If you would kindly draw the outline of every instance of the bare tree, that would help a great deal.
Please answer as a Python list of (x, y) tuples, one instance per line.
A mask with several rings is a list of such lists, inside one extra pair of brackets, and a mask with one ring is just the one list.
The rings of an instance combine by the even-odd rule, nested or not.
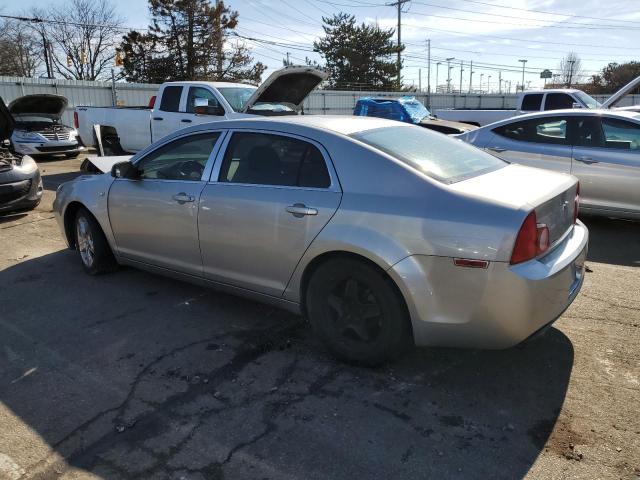
[(40, 59), (41, 49), (40, 44), (32, 31), (22, 28), (22, 25), (15, 21), (7, 20), (0, 23), (0, 75), (7, 75), (31, 77), (35, 75), (40, 63)]
[(44, 29), (45, 37), (51, 44), (51, 63), (56, 72), (68, 79), (97, 80), (108, 77), (115, 55), (115, 49), (121, 38), (123, 20), (115, 11), (114, 6), (107, 0), (70, 0), (66, 5), (53, 7), (50, 11), (34, 10), (31, 14), (37, 18), (48, 19), (47, 23), (35, 24), (36, 29)]
[(560, 77), (560, 82), (570, 88), (572, 84), (580, 81), (584, 74), (580, 57), (574, 52), (570, 52), (561, 60), (558, 68)]

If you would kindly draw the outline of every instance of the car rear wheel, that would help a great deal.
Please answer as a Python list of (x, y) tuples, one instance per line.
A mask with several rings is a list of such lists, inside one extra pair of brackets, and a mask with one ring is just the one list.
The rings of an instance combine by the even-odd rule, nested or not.
[(376, 268), (364, 262), (348, 258), (337, 258), (328, 261), (318, 267), (309, 281), (306, 298), (308, 315), (315, 332), (333, 354), (342, 360), (352, 363), (374, 366), (395, 358), (407, 350), (411, 343), (410, 323), (404, 302), (391, 280)]
[(69, 153), (65, 154), (65, 158), (70, 159), (77, 158), (79, 156), (79, 152), (72, 152), (74, 153)]
[(101, 228), (93, 216), (85, 209), (80, 209), (76, 215), (75, 221), (76, 249), (79, 254), (84, 270), (91, 275), (95, 275), (114, 271), (117, 267), (117, 263)]

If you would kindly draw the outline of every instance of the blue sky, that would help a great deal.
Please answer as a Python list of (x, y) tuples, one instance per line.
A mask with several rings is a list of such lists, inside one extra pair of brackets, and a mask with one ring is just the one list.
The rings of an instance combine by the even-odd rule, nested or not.
[[(453, 57), (452, 84), (457, 88), (460, 82), (460, 64), (462, 60), (463, 91), (469, 88), (470, 61), (474, 62), (473, 87), (486, 89), (489, 81), (492, 90), (498, 90), (498, 78), (512, 82), (512, 90), (521, 78), (522, 64), (517, 60), (527, 59), (525, 80), (533, 87), (543, 84), (538, 73), (543, 69), (557, 69), (560, 59), (570, 51), (579, 53), (586, 75), (592, 74), (610, 62), (623, 62), (640, 58), (636, 56), (640, 42), (640, 2), (636, 0), (458, 0), (412, 0), (402, 8), (402, 40), (407, 46), (403, 74), (406, 83), (418, 85), (420, 68), (423, 88), (427, 85), (427, 61), (426, 40), (430, 38), (432, 48), (431, 83), (433, 88), (438, 68), (438, 84), (444, 84), (447, 76), (446, 58)], [(376, 23), (385, 28), (395, 28), (397, 22), (396, 7), (385, 6), (386, 0), (228, 0), (228, 4), (239, 13), (239, 34), (248, 37), (275, 42), (281, 45), (269, 45), (251, 40), (243, 40), (252, 48), (254, 57), (269, 66), (267, 73), (280, 66), (288, 50), (294, 63), (302, 63), (305, 57), (320, 60), (317, 54), (310, 52), (313, 40), (322, 34), (321, 16), (342, 11), (354, 14), (359, 22)], [(147, 2), (143, 0), (112, 0), (120, 14), (130, 27), (145, 27), (149, 22)], [(7, 14), (23, 13), (33, 6), (42, 5), (42, 0), (4, 0), (2, 11)]]

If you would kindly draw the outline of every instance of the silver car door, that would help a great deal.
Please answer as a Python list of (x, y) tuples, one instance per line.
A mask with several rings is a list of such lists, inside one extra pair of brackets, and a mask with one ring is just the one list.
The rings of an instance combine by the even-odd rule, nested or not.
[(274, 296), (281, 296), (298, 262), (311, 242), (326, 224), (337, 209), (341, 198), (341, 191), (331, 162), (321, 146), (311, 141), (284, 134), (237, 131), (231, 135), (225, 151), (215, 168), (212, 180), (203, 190), (199, 218), (200, 242), (206, 278)]
[(630, 121), (603, 116), (578, 117), (571, 173), (580, 179), (581, 203), (585, 209), (593, 208), (598, 210), (640, 212), (640, 124)]
[(187, 115), (180, 112), (181, 99), (183, 96), (184, 87), (180, 85), (166, 85), (161, 93), (159, 107), (151, 112), (151, 119), (152, 141), (155, 142), (168, 135), (188, 126), (188, 124), (181, 123), (181, 119)]
[(109, 216), (119, 254), (128, 259), (185, 273), (202, 276), (202, 264), (199, 246), (197, 222), (198, 202), (205, 183), (204, 178), (208, 178), (215, 153), (215, 146), (221, 139), (220, 131), (188, 135), (174, 140), (154, 150), (140, 159), (135, 165), (142, 171), (139, 179), (116, 179), (110, 189), (108, 201)]
[(492, 130), (494, 135), (484, 149), (509, 162), (567, 173), (571, 171), (571, 162), (572, 148), (568, 139), (568, 122), (571, 121), (570, 117), (553, 117), (546, 116), (523, 120), (518, 120), (498, 126)]

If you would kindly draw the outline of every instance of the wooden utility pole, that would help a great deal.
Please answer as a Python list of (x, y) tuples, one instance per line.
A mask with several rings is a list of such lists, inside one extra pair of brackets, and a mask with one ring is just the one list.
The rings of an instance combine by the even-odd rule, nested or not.
[(218, 36), (216, 48), (217, 77), (218, 81), (222, 80), (222, 74), (223, 70), (222, 66), (223, 60), (223, 38), (222, 34), (221, 25), (222, 5), (220, 0), (216, 0), (216, 14), (215, 18), (216, 26), (216, 32)]
[(402, 66), (401, 59), (401, 51), (402, 47), (401, 40), (401, 21), (402, 5), (410, 1), (411, 0), (396, 0), (395, 2), (386, 4), (388, 6), (397, 6), (397, 87), (399, 91), (401, 88), (401, 70)]
[(431, 43), (430, 39), (427, 39), (427, 89), (428, 109), (431, 109)]

